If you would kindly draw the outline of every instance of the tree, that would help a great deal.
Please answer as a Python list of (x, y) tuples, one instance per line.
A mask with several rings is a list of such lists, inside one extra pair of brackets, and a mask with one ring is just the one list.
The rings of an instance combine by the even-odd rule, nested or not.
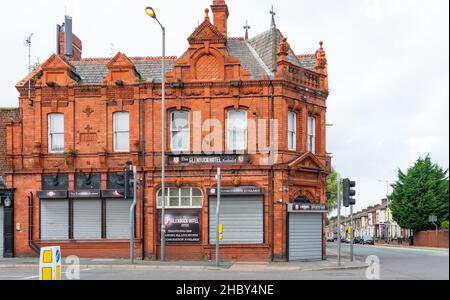
[(444, 170), (437, 165), (432, 163), (430, 156), (423, 158), (419, 158), (413, 166), (409, 168), (406, 174), (399, 169), (397, 182), (392, 185), (393, 191), (390, 197), (392, 214), (394, 219), (401, 227), (411, 229), (415, 231), (434, 229), (434, 225), (428, 221), (429, 215), (436, 215), (441, 222), (449, 219), (449, 187), (448, 170)]
[[(327, 202), (327, 206), (328, 212), (329, 214), (334, 211), (337, 207), (337, 178), (338, 174), (336, 170), (333, 168), (331, 173), (328, 175), (327, 180), (327, 192), (329, 192), (330, 196)], [(341, 181), (341, 193), (342, 191), (342, 179)]]

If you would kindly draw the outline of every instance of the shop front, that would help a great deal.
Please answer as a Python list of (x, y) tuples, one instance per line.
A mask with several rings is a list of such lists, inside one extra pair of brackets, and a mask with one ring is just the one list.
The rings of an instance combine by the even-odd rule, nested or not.
[[(67, 190), (67, 175), (58, 175), (59, 179), (53, 179), (53, 182), (61, 182), (57, 184), (53, 183), (49, 186), (43, 179), (43, 190), (37, 193), (39, 201), (39, 246), (58, 243), (69, 253), (86, 257), (96, 249), (103, 248), (110, 256), (127, 257), (128, 252), (130, 233), (130, 213), (131, 199), (124, 199), (124, 189), (111, 189), (101, 190), (101, 174), (75, 174), (75, 190)], [(48, 189), (49, 187), (58, 188), (53, 190)]]
[(288, 238), (287, 256), (289, 261), (308, 261), (323, 260), (323, 218), (326, 211), (325, 205), (311, 203), (302, 199), (301, 201), (288, 204), (287, 209), (288, 214), (287, 223), (287, 240)]
[[(204, 200), (202, 189), (198, 187), (182, 187), (184, 188), (168, 187), (165, 192), (166, 201), (165, 202), (165, 214), (164, 219), (166, 230), (165, 239), (166, 237), (166, 245), (167, 257), (170, 259), (203, 259), (202, 242), (203, 244), (202, 231), (203, 220), (202, 216)], [(156, 243), (159, 254), (161, 243), (161, 227), (162, 205), (162, 190), (159, 190), (157, 196), (157, 202), (158, 216), (154, 223), (157, 224), (157, 239)]]

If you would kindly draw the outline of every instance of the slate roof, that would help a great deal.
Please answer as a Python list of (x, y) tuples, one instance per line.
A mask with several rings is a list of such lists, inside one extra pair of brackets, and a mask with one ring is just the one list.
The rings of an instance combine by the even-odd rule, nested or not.
[[(78, 74), (81, 78), (80, 84), (85, 85), (96, 85), (101, 84), (102, 80), (108, 75), (107, 63), (112, 59), (108, 58), (104, 59), (84, 59), (80, 61), (70, 61), (71, 65), (74, 66), (76, 74)], [(162, 63), (161, 58), (130, 58), (143, 81), (162, 81), (161, 71), (162, 67)], [(172, 71), (176, 61), (173, 57), (166, 59), (166, 73)]]
[[(249, 44), (253, 47), (269, 70), (275, 71), (276, 69), (277, 56), (280, 42), (283, 37), (283, 35), (278, 28), (272, 28), (254, 37), (249, 40)], [(301, 66), (300, 62), (295, 54), (291, 48), (288, 55), (289, 62), (297, 66)]]
[(315, 69), (315, 65), (317, 60), (314, 54), (308, 54), (306, 55), (301, 55), (297, 56), (298, 60), (299, 60), (300, 64), (303, 68), (308, 69), (314, 71)]
[[(228, 38), (227, 43), (227, 48), (229, 55), (239, 59), (244, 69), (251, 73), (251, 80), (260, 80), (267, 76), (274, 79), (274, 73), (276, 70), (277, 57), (280, 42), (283, 37), (283, 35), (277, 27), (272, 28), (248, 40), (241, 38)], [(74, 67), (74, 72), (81, 78), (80, 85), (100, 85), (108, 73), (107, 64), (113, 58), (85, 58), (79, 61), (72, 60), (68, 62)], [(161, 57), (130, 57), (130, 59), (135, 66), (137, 72), (140, 76), (142, 81), (147, 82), (152, 81), (161, 82), (162, 78), (161, 73)], [(315, 64), (316, 60), (315, 56), (310, 54), (297, 56), (291, 48), (288, 57), (289, 61), (293, 64), (314, 71)], [(171, 72), (176, 64), (177, 57), (168, 57), (166, 60), (166, 73)], [(25, 80), (34, 74), (31, 74), (19, 83), (19, 85), (24, 84)]]
[(239, 59), (243, 68), (251, 73), (251, 78), (255, 80), (261, 79), (265, 76), (270, 76), (273, 74), (271, 72), (248, 42), (242, 39), (229, 39), (227, 43), (227, 48), (230, 56), (234, 57)]

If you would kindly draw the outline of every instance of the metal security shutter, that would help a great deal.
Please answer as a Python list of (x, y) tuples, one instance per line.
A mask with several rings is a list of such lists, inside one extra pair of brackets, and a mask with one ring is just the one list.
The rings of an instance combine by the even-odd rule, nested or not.
[(106, 239), (130, 239), (130, 207), (133, 201), (129, 200), (116, 199), (112, 200), (106, 200)]
[[(222, 197), (220, 206), (220, 223), (223, 224), (223, 239), (221, 243), (226, 244), (262, 244), (264, 240), (263, 196), (234, 196), (232, 197)], [(214, 244), (216, 241), (216, 217), (217, 197), (211, 197), (209, 204), (209, 238), (210, 244)]]
[(68, 239), (69, 213), (69, 204), (68, 200), (41, 200), (40, 205), (40, 209), (41, 213), (40, 217), (41, 235), (41, 240), (64, 240)]
[(101, 239), (101, 200), (82, 200), (75, 199), (73, 202), (73, 239)]
[(322, 213), (289, 213), (289, 261), (298, 260), (322, 260)]
[(4, 233), (3, 234), (4, 226), (4, 213), (3, 206), (0, 205), (0, 258), (3, 257), (4, 253)]

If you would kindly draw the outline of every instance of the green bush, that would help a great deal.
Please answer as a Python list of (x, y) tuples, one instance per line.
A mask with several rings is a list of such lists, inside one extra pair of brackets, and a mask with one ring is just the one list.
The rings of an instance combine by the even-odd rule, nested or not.
[(449, 221), (443, 221), (441, 224), (441, 229), (446, 230), (450, 229), (449, 228)]

